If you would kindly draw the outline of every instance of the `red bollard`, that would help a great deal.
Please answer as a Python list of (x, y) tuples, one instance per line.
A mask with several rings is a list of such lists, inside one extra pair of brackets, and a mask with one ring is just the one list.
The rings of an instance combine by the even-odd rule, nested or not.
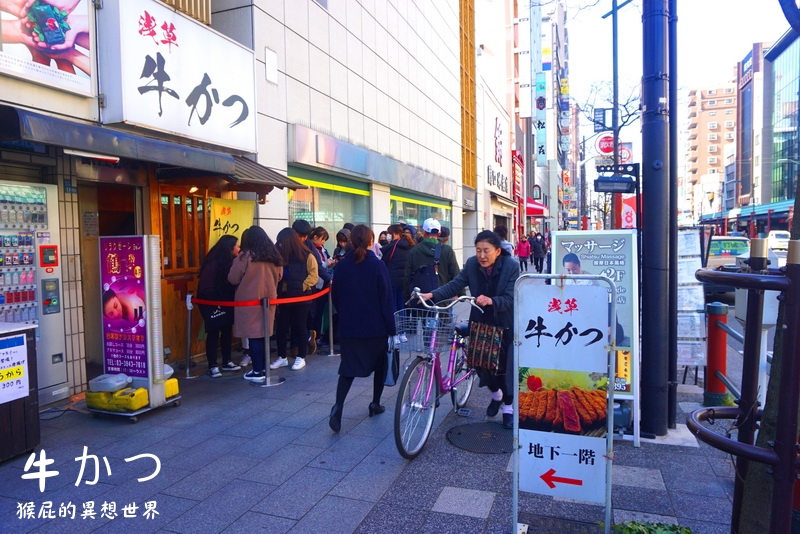
[(727, 324), (728, 307), (725, 303), (714, 302), (706, 305), (707, 321), (707, 363), (705, 377), (705, 385), (703, 405), (707, 407), (723, 405), (727, 394), (727, 389), (723, 382), (716, 376), (716, 371), (720, 371), (721, 374), (726, 375), (727, 333), (715, 323), (719, 322)]

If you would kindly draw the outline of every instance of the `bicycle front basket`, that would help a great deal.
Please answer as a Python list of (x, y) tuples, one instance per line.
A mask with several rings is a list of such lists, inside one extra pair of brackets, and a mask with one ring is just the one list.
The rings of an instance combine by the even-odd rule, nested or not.
[(400, 345), (400, 349), (426, 353), (448, 351), (455, 325), (453, 313), (446, 311), (442, 311), (414, 308), (408, 308), (395, 312), (395, 319), (397, 334), (402, 336), (404, 334), (409, 341)]

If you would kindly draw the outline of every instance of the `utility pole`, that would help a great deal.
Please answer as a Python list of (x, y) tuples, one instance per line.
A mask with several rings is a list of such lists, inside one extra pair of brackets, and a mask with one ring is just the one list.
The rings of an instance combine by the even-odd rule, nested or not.
[(673, 253), (669, 257), (669, 282), (668, 315), (670, 319), (668, 337), (668, 379), (669, 383), (668, 402), (668, 426), (671, 430), (676, 428), (677, 412), (676, 414), (678, 377), (677, 364), (677, 339), (678, 333), (677, 316), (678, 261), (677, 254), (678, 168), (678, 122), (677, 115), (678, 91), (677, 68), (677, 0), (669, 0), (668, 56), (669, 72), (669, 215), (670, 249)]
[(642, 261), (642, 309), (648, 312), (642, 323), (641, 395), (642, 431), (660, 435), (667, 434), (668, 407), (669, 317), (669, 273), (670, 259), (676, 252), (670, 245), (670, 202), (663, 201), (670, 198), (669, 124), (668, 85), (669, 81), (667, 40), (669, 15), (668, 0), (644, 0), (642, 20), (643, 26), (642, 132), (642, 184), (644, 221), (641, 257)]

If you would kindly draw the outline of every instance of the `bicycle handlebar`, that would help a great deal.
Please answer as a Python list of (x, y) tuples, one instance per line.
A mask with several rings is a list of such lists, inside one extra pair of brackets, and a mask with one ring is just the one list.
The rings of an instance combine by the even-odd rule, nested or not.
[(407, 306), (416, 300), (420, 302), (424, 308), (429, 309), (442, 311), (450, 309), (460, 302), (469, 302), (470, 305), (483, 313), (483, 309), (475, 303), (475, 297), (469, 296), (460, 296), (452, 300), (452, 302), (444, 306), (440, 306), (436, 304), (429, 304), (420, 297), (420, 291), (418, 287), (413, 288), (411, 298), (406, 303)]

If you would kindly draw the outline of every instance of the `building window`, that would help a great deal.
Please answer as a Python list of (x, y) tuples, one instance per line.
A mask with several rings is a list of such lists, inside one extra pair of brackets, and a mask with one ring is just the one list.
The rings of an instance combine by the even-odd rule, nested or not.
[(708, 146), (708, 152), (714, 153), (717, 152), (718, 147), (716, 146), (718, 145), (712, 145)]
[(729, 121), (725, 121), (725, 126), (726, 128), (730, 128), (734, 127), (734, 121), (730, 120)]
[(709, 114), (709, 116), (716, 116), (717, 112), (715, 111), (710, 111)]
[(731, 98), (725, 99), (725, 104), (731, 104), (733, 103), (733, 99)]
[(734, 110), (729, 109), (725, 111), (725, 114), (728, 115), (732, 115)]
[(208, 222), (206, 218), (207, 197), (197, 195), (186, 194), (186, 188), (179, 188), (161, 187), (161, 226), (163, 269), (164, 275), (187, 273), (195, 273), (198, 269), (206, 251)]
[(708, 95), (712, 95), (716, 94), (716, 90), (714, 89), (710, 89), (712, 90), (708, 90), (707, 93)]
[(730, 140), (734, 139), (734, 133), (732, 132), (729, 132), (725, 133), (725, 138), (726, 140)]
[(709, 159), (707, 160), (709, 164), (716, 164), (717, 162), (717, 157), (713, 156), (707, 158)]
[(732, 93), (733, 91), (733, 89), (731, 88), (725, 88), (724, 92), (727, 93)]
[(711, 133), (709, 134), (708, 135), (708, 140), (712, 141), (716, 141), (718, 137), (716, 133)]
[(715, 101), (717, 100), (709, 100), (708, 103), (709, 106), (715, 106), (717, 102)]
[(710, 122), (708, 126), (710, 130), (711, 129), (717, 129), (718, 127), (718, 123), (716, 122)]

